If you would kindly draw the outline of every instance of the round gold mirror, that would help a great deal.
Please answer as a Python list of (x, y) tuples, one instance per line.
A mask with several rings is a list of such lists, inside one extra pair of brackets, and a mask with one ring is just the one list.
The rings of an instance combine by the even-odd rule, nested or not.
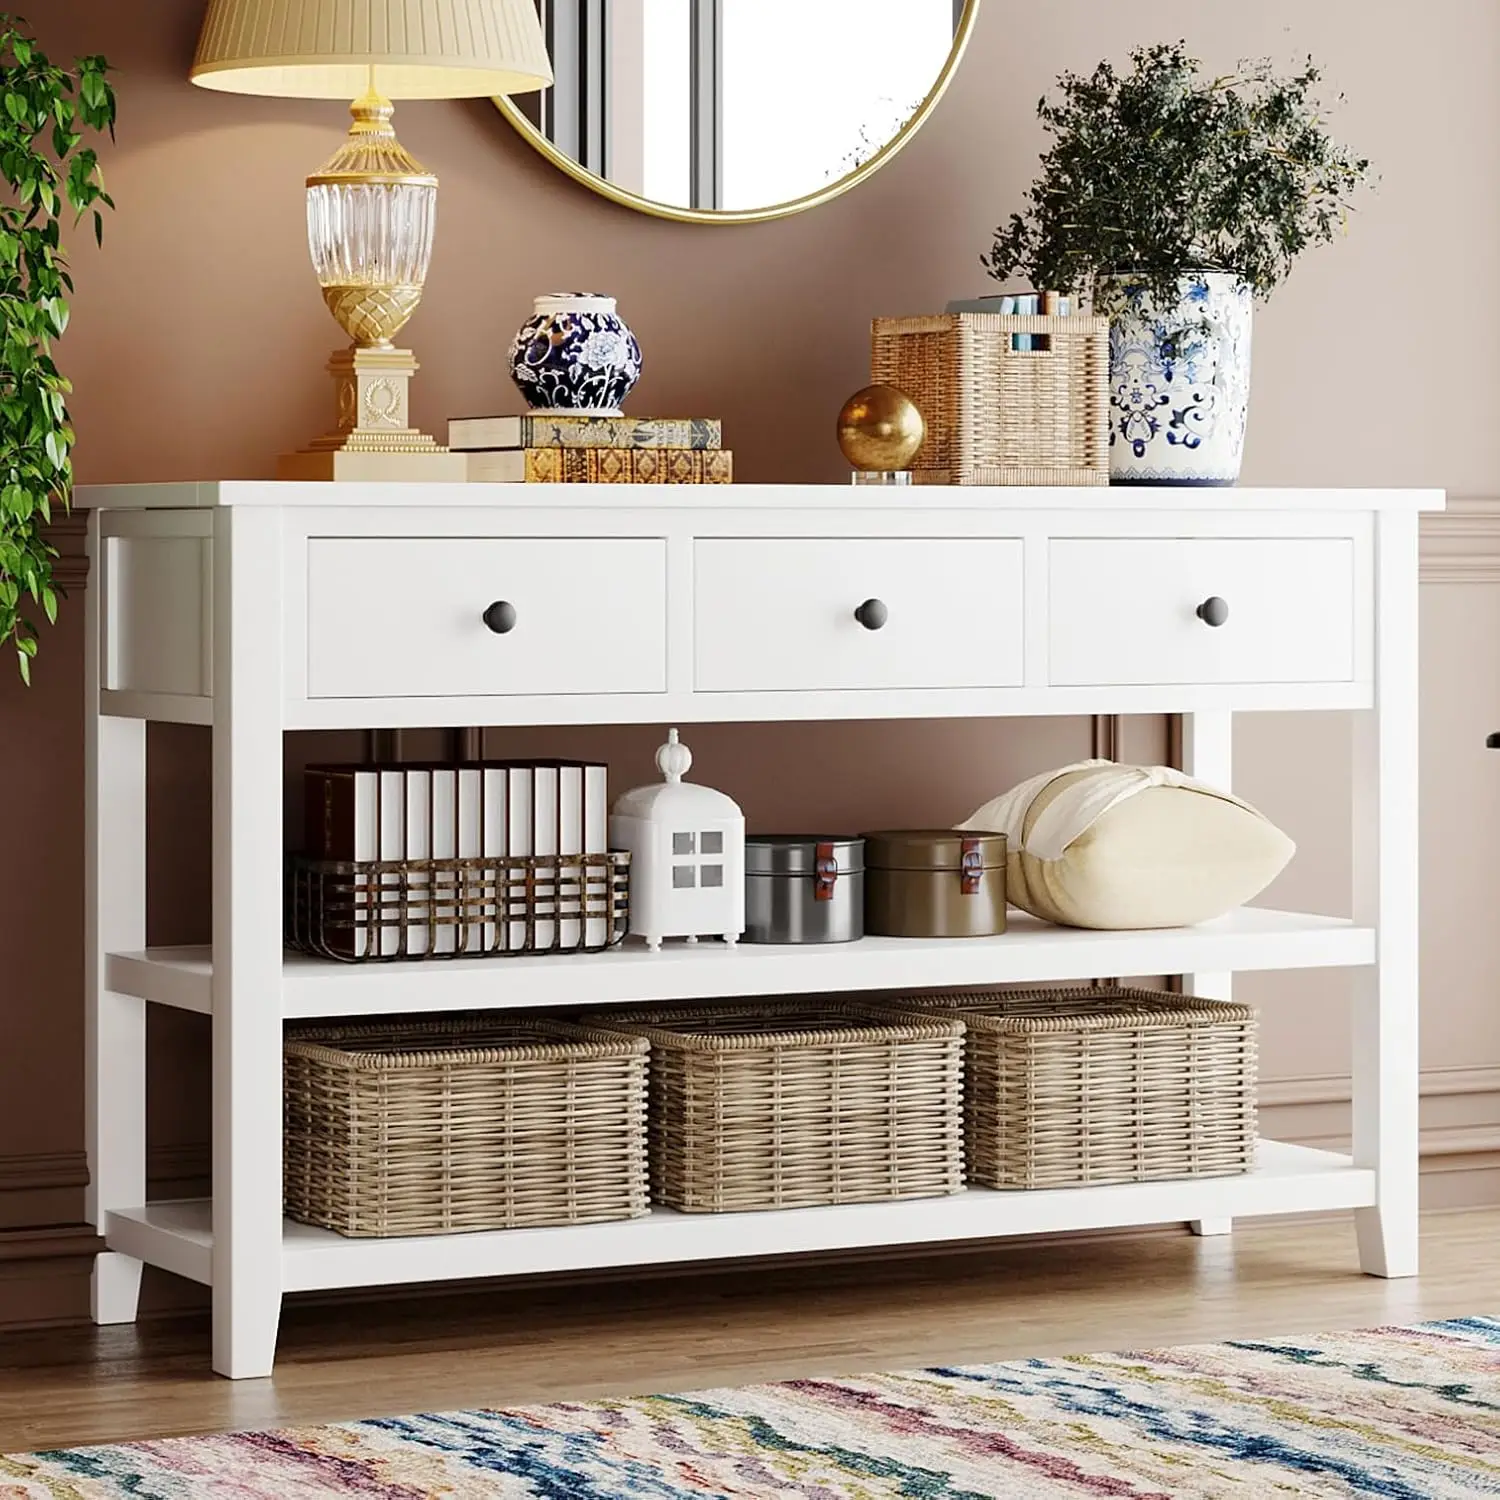
[(973, 28), (980, 0), (537, 0), (556, 81), (547, 90), (494, 102), (536, 149), (572, 177), (611, 199), (654, 215), (693, 223), (744, 223), (791, 215), (844, 193), (890, 160), (923, 123), (947, 87)]

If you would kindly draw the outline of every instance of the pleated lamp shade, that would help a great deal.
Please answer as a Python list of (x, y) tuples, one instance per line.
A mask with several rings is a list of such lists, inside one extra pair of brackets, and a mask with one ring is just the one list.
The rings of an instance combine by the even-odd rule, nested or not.
[(200, 86), (226, 92), (267, 96), (350, 99), (363, 94), (372, 85), (389, 99), (457, 98), (526, 92), (550, 85), (552, 73), (534, 0), (209, 0), (191, 77)]

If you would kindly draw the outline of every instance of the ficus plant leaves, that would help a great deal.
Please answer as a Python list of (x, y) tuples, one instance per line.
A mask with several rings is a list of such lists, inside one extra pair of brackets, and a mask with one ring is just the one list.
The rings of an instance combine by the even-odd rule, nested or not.
[(59, 598), (53, 571), (54, 552), (43, 534), (55, 500), (67, 507), (71, 495), (73, 434), (66, 399), (71, 387), (51, 358), (52, 341), (67, 330), (71, 283), (62, 246), (61, 215), (71, 212), (75, 223), (88, 213), (96, 239), (103, 243), (102, 207), (112, 207), (94, 149), (84, 145), (85, 131), (113, 133), (117, 105), (103, 57), (79, 57), (72, 70), (53, 65), (18, 19), (0, 12), (0, 177), (9, 188), (0, 202), (0, 646), (14, 650), (21, 678), (29, 684), (39, 641), (34, 611), (55, 624)]

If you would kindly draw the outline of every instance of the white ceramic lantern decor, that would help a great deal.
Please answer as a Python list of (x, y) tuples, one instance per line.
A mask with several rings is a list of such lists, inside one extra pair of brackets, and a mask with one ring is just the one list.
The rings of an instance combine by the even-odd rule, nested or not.
[(692, 765), (692, 755), (673, 728), (655, 758), (664, 780), (623, 793), (614, 804), (609, 822), (610, 848), (632, 854), (629, 932), (645, 939), (649, 948), (657, 951), (666, 937), (681, 937), (695, 943), (700, 936), (716, 936), (733, 945), (744, 931), (744, 819), (740, 807), (724, 793), (682, 780)]

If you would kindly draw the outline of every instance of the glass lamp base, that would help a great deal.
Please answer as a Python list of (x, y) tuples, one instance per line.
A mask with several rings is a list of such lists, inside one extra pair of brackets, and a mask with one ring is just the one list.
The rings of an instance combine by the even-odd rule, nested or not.
[(910, 486), (913, 482), (913, 473), (909, 470), (854, 470), (851, 474), (851, 483), (857, 486)]

